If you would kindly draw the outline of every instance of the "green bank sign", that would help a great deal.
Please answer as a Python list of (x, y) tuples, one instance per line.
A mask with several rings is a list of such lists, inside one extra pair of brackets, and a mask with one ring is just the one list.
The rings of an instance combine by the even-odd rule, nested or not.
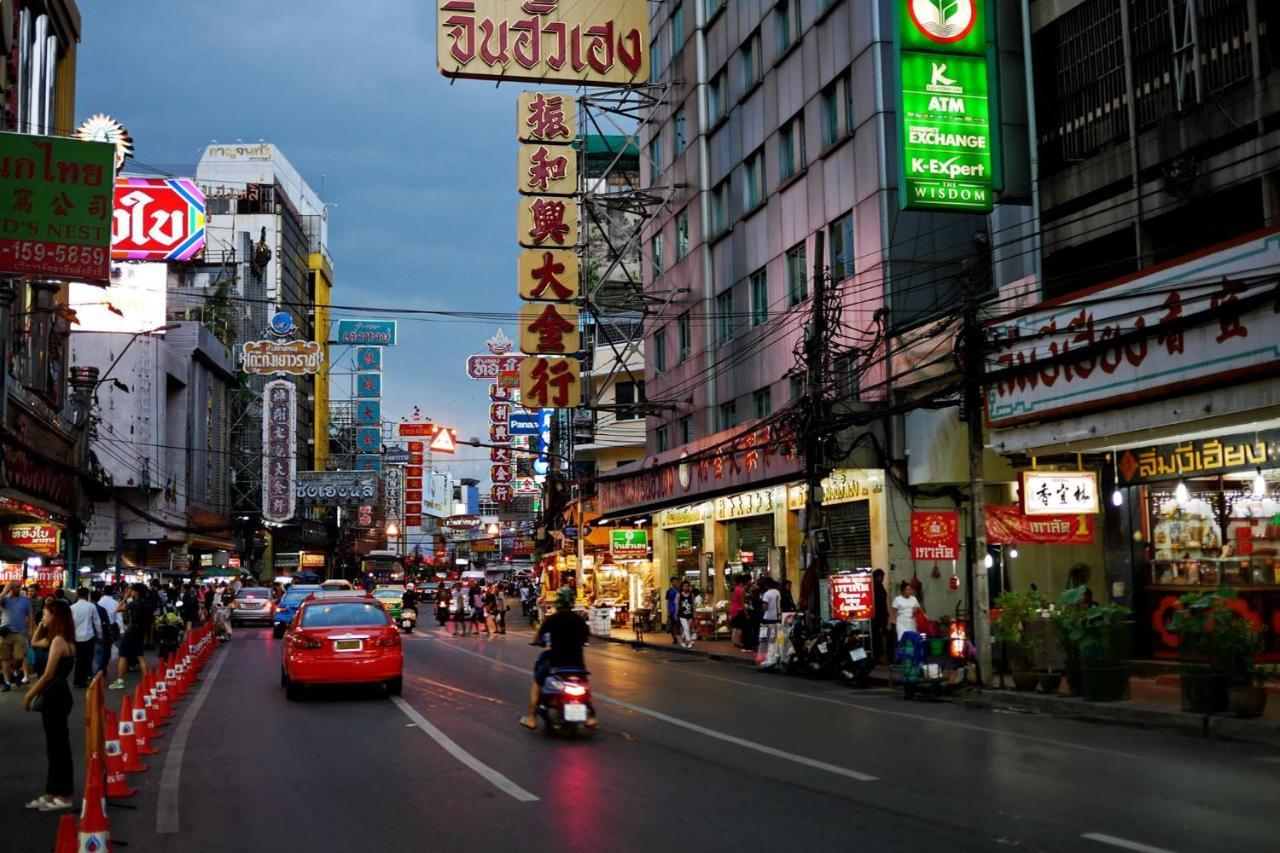
[(981, 0), (899, 0), (898, 36), (900, 196), (903, 209), (988, 213), (993, 207), (994, 165), (985, 8)]

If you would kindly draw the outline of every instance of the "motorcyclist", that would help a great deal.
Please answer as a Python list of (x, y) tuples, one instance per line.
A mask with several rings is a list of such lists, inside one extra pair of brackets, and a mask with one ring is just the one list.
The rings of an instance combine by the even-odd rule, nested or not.
[[(534, 668), (534, 682), (531, 688), (530, 701), (530, 713), (520, 719), (520, 723), (528, 729), (537, 728), (536, 716), (540, 690), (547, 677), (553, 669), (585, 669), (583, 649), (589, 637), (587, 622), (572, 609), (574, 598), (572, 591), (563, 588), (557, 595), (554, 613), (541, 622), (533, 645), (541, 645), (544, 635), (550, 638), (550, 647), (540, 654)], [(593, 727), (598, 723), (593, 712), (587, 722), (587, 727)]]
[(406, 585), (405, 590), (402, 595), (402, 611), (413, 608), (416, 612), (416, 605), (418, 598), (414, 584), (410, 583)]

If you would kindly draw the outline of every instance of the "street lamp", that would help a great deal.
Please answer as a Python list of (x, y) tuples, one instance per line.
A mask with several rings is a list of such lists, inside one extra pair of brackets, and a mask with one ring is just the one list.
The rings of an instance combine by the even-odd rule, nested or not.
[(398, 537), (400, 532), (399, 527), (394, 520), (387, 524), (385, 531), (386, 535), (391, 538)]

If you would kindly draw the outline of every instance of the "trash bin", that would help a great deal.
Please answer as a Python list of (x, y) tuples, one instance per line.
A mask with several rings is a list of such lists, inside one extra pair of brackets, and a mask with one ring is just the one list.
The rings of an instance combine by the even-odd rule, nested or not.
[(592, 636), (607, 637), (611, 635), (612, 615), (612, 609), (607, 607), (597, 607), (591, 609), (589, 616), (589, 626)]

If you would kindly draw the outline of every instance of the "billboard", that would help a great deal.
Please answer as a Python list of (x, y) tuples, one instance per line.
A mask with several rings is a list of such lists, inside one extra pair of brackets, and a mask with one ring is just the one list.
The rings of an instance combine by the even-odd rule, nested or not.
[(167, 264), (161, 263), (113, 264), (111, 271), (111, 286), (107, 291), (100, 287), (79, 282), (71, 282), (69, 293), (70, 305), (77, 317), (76, 331), (112, 332), (133, 334), (149, 331), (164, 324), (168, 273)]
[(248, 374), (277, 374), (302, 375), (319, 373), (323, 365), (324, 353), (320, 344), (314, 341), (295, 340), (291, 341), (261, 340), (241, 344), (240, 360), (243, 371)]
[(350, 471), (303, 471), (297, 473), (295, 492), (298, 505), (306, 507), (335, 506), (357, 506), (372, 502), (376, 494), (376, 475)]
[(397, 330), (397, 322), (390, 320), (364, 320), (342, 319), (338, 321), (336, 339), (338, 344), (357, 345), (388, 346), (396, 346)]
[(115, 148), (114, 144), (13, 133), (0, 133), (0, 199), (4, 199), (4, 212), (0, 219), (0, 274), (28, 275), (109, 284)]
[(193, 181), (185, 179), (141, 178), (121, 178), (115, 180), (111, 251), (112, 258), (120, 260), (192, 260), (204, 249), (206, 207), (204, 194)]
[(444, 77), (613, 86), (648, 83), (649, 73), (649, 4), (643, 0), (528, 0), (520, 4), (506, 0), (437, 0), (437, 62)]
[(289, 379), (278, 379), (266, 383), (263, 393), (263, 462), (262, 495), (263, 517), (265, 521), (284, 522), (294, 517), (296, 504), (295, 492), (297, 445), (296, 412), (297, 395), (296, 386)]

